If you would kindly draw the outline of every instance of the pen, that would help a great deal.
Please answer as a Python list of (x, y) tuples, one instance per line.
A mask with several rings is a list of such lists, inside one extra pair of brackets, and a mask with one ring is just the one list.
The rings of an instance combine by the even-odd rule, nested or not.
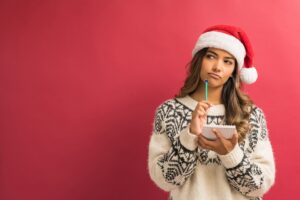
[(208, 99), (208, 80), (205, 80), (205, 101), (209, 100)]

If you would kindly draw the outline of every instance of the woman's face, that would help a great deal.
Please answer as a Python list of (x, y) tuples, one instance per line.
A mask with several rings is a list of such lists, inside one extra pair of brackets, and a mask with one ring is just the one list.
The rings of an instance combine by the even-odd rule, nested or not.
[(235, 58), (230, 54), (226, 51), (220, 49), (214, 48), (208, 48), (208, 49), (204, 57), (203, 57), (201, 69), (200, 74), (201, 81), (208, 80), (210, 88), (211, 87), (221, 87), (225, 84), (232, 74), (234, 70), (235, 66)]

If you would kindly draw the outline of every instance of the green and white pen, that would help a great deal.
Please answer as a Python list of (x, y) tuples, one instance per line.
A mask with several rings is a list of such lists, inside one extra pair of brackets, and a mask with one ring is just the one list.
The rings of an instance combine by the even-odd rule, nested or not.
[(205, 80), (205, 101), (208, 101), (208, 80)]

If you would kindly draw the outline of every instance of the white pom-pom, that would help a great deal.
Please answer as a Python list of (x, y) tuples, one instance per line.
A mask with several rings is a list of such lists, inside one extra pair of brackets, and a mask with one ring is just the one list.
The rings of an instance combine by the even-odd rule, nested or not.
[(251, 84), (253, 83), (257, 80), (258, 76), (257, 70), (253, 67), (248, 68), (242, 67), (242, 69), (240, 71), (240, 75), (242, 82), (247, 84)]

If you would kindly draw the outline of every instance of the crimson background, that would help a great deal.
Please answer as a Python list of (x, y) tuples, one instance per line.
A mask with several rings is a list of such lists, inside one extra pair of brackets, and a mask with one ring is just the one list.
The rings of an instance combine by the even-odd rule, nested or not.
[(155, 108), (165, 100), (174, 96), (183, 83), (185, 75), (185, 66), (191, 58), (191, 51), (196, 40), (203, 29), (214, 24), (233, 24), (243, 27), (251, 39), (256, 55), (255, 64), (259, 72), (259, 80), (254, 85), (246, 86), (245, 90), (265, 112), (276, 159), (277, 169), (276, 184), (265, 197), (266, 200), (275, 199), (299, 199), (298, 186), (300, 161), (299, 154), (300, 149), (297, 118), (299, 114), (300, 88), (298, 81), (299, 68), (298, 64), (300, 47), (298, 40), (300, 22), (299, 1), (293, 0), (238, 1), (160, 0), (145, 1), (135, 0), (75, 0), (71, 1), (63, 0), (29, 0), (25, 1), (9, 0), (1, 0), (0, 5), (0, 96), (0, 200), (27, 200), (140, 199), (167, 199), (167, 194), (160, 190), (150, 181), (147, 170), (147, 150)]

